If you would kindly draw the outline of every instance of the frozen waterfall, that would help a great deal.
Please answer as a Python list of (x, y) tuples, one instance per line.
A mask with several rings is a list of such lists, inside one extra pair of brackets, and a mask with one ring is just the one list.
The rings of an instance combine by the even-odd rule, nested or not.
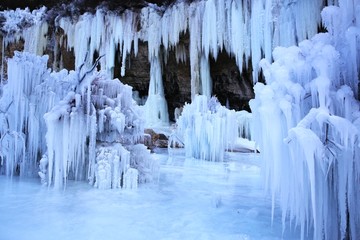
[[(230, 0), (213, 0), (188, 2), (179, 0), (167, 8), (150, 4), (139, 11), (127, 10), (120, 14), (99, 8), (94, 14), (86, 13), (75, 18), (58, 16), (55, 20), (55, 30), (64, 32), (63, 36), (51, 40), (55, 53), (62, 47), (72, 50), (75, 56), (75, 68), (79, 68), (83, 64), (89, 68), (94, 63), (94, 55), (103, 56), (99, 62), (100, 69), (107, 72), (111, 79), (114, 75), (116, 50), (120, 52), (121, 62), (120, 76), (126, 75), (127, 58), (131, 54), (137, 55), (139, 40), (147, 43), (152, 73), (150, 79), (150, 88), (148, 101), (145, 105), (146, 112), (152, 112), (153, 108), (158, 108), (159, 116), (149, 116), (149, 121), (144, 124), (151, 127), (158, 118), (164, 125), (168, 123), (168, 117), (166, 99), (161, 95), (164, 91), (161, 77), (163, 66), (157, 62), (163, 58), (166, 63), (167, 52), (176, 48), (176, 58), (179, 62), (184, 56), (184, 50), (180, 50), (179, 46), (180, 36), (188, 33), (190, 41), (188, 52), (190, 58), (191, 80), (191, 98), (194, 99), (197, 94), (212, 95), (212, 81), (208, 75), (210, 57), (216, 59), (220, 51), (225, 51), (230, 55), (234, 56), (240, 72), (250, 58), (253, 68), (253, 78), (255, 83), (258, 79), (259, 69), (258, 64), (262, 57), (271, 60), (271, 53), (274, 46), (289, 46), (317, 33), (317, 28), (320, 23), (320, 13), (322, 6), (322, 1), (305, 0), (294, 3), (290, 1), (282, 1), (276, 2), (261, 0), (250, 1)], [(21, 39), (25, 40), (25, 51), (42, 55), (44, 48), (47, 44), (46, 34), (49, 30), (45, 15), (45, 8), (31, 12), (27, 10), (5, 11), (1, 14), (7, 21), (1, 29), (4, 33), (4, 45)], [(54, 53), (53, 66), (62, 66), (62, 59), (57, 59)], [(154, 93), (151, 86), (159, 87)], [(304, 15), (313, 16), (310, 18), (299, 17)]]
[[(184, 145), (187, 157), (223, 162), (226, 151), (234, 150), (239, 139), (246, 138), (255, 141), (264, 165), (262, 169), (266, 188), (272, 199), (273, 217), (277, 206), (281, 207), (283, 228), (300, 228), (302, 239), (309, 237), (316, 239), (360, 239), (359, 181), (360, 177), (360, 106), (359, 102), (360, 46), (360, 3), (356, 0), (245, 0), (208, 0), (190, 1), (180, 0), (166, 7), (149, 4), (140, 9), (118, 12), (100, 8), (93, 12), (75, 16), (59, 16), (54, 19), (54, 26), (50, 28), (46, 16), (46, 8), (35, 10), (12, 10), (0, 12), (2, 44), (0, 99), (0, 173), (10, 176), (39, 176), (43, 184), (57, 188), (65, 188), (68, 179), (85, 180), (99, 188), (136, 188), (138, 184), (156, 180), (159, 167), (147, 148), (141, 143), (145, 127), (169, 126), (169, 116), (163, 80), (163, 76), (170, 51), (174, 51), (176, 62), (185, 62), (189, 57), (191, 102), (184, 105), (182, 112), (177, 113), (176, 128), (169, 139), (173, 146)], [(213, 95), (213, 80), (210, 74), (210, 60), (216, 60), (222, 51), (234, 58), (239, 71), (250, 68), (256, 97), (250, 101), (251, 113), (230, 110), (221, 105)], [(137, 56), (140, 44), (146, 44), (150, 68), (148, 97), (144, 106), (137, 106), (132, 98), (132, 87), (121, 83), (121, 77), (126, 76), (131, 56)], [(60, 48), (65, 48), (74, 55), (74, 71), (62, 69), (63, 59), (55, 57)], [(14, 57), (5, 59), (5, 50), (10, 44), (23, 42), (24, 53), (16, 52)], [(55, 71), (48, 69), (49, 55), (42, 55), (49, 44), (54, 52), (50, 59)], [(116, 62), (120, 62), (119, 72), (120, 80), (114, 79)], [(187, 47), (179, 42), (183, 36), (189, 37)], [(46, 38), (50, 31), (55, 31), (52, 39)], [(260, 73), (264, 76), (265, 82), (259, 82)]]
[(301, 227), (303, 239), (309, 232), (314, 231), (313, 239), (358, 239), (360, 235), (360, 209), (358, 205), (360, 194), (359, 186), (360, 166), (360, 154), (359, 129), (360, 115), (358, 97), (360, 46), (360, 4), (356, 1), (340, 1), (339, 6), (328, 6), (322, 12), (323, 23), (329, 32), (318, 34), (308, 40), (300, 42), (298, 46), (275, 48), (273, 54), (274, 62), (263, 59), (260, 64), (266, 79), (266, 85), (258, 82), (255, 86), (255, 99), (250, 102), (253, 113), (254, 138), (260, 146), (265, 165), (264, 171), (267, 187), (273, 197), (274, 204), (278, 200), (283, 212), (284, 228), (286, 219)]

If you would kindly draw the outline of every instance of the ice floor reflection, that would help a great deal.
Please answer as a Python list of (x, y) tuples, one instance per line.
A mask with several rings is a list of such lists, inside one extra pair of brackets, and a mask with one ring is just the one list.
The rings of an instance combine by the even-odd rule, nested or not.
[(177, 150), (169, 157), (166, 152), (159, 151), (155, 156), (161, 163), (159, 179), (156, 184), (142, 185), (136, 190), (98, 190), (85, 183), (70, 181), (65, 191), (59, 191), (40, 186), (39, 179), (24, 179), (0, 177), (0, 231), (2, 240), (15, 239), (171, 239), (298, 239), (296, 235), (286, 230), (283, 235), (279, 211), (271, 227), (271, 201), (264, 196), (260, 175), (260, 165), (258, 156), (254, 154), (245, 154), (235, 153), (227, 154), (227, 162), (219, 163), (207, 162), (190, 159), (185, 159), (183, 150)]

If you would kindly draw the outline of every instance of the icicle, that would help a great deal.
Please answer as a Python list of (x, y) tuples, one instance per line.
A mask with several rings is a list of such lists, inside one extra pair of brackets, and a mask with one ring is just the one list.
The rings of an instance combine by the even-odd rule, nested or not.
[(204, 12), (203, 14), (202, 31), (201, 35), (202, 49), (203, 54), (207, 59), (210, 53), (211, 53), (215, 60), (217, 59), (218, 49), (217, 32), (217, 28), (216, 9), (215, 0), (209, 0), (205, 2)]
[(131, 50), (132, 42), (134, 38), (134, 13), (130, 11), (126, 11), (124, 15), (125, 20), (124, 33), (124, 38), (122, 54), (122, 59), (121, 76), (123, 76), (125, 75), (125, 71), (126, 59), (127, 54), (130, 54)]
[(227, 32), (228, 28), (226, 24), (226, 16), (227, 12), (226, 9), (226, 5), (228, 1), (216, 0), (216, 6), (215, 8), (216, 12), (217, 26), (216, 24), (217, 39), (217, 43), (218, 47), (217, 51), (222, 51), (225, 44), (227, 44), (228, 39), (227, 38)]
[(263, 20), (264, 10), (262, 4), (262, 0), (254, 0), (256, 1), (252, 1), (251, 12), (252, 16), (251, 17), (251, 51), (251, 57), (253, 69), (253, 80), (254, 84), (256, 83), (258, 79), (259, 69), (258, 63), (259, 63), (262, 57), (261, 52), (264, 43), (262, 42), (264, 41), (263, 36), (263, 32), (264, 18)]
[(245, 50), (244, 37), (246, 38), (245, 26), (244, 20), (242, 3), (238, 1), (233, 1), (231, 5), (231, 14), (228, 14), (231, 16), (230, 23), (230, 33), (228, 37), (231, 42), (231, 46), (232, 52), (236, 58), (236, 62), (239, 68), (240, 72), (242, 71), (244, 50)]
[[(158, 30), (161, 29), (161, 18), (156, 9), (152, 8), (153, 7), (149, 7), (147, 8), (143, 8), (141, 12), (142, 26), (142, 30), (146, 31), (143, 38), (148, 41), (148, 57), (150, 62), (153, 58), (158, 58), (159, 51), (161, 42), (162, 42), (162, 33), (162, 32)], [(166, 41), (165, 38), (163, 41)], [(166, 43), (163, 44), (166, 46)]]
[(201, 14), (202, 2), (194, 2), (190, 4), (189, 11), (189, 20), (190, 42), (189, 50), (190, 54), (190, 61), (191, 83), (191, 99), (194, 100), (195, 96), (200, 93), (200, 68), (199, 64), (201, 40), (201, 33), (200, 22), (202, 17)]
[(201, 90), (202, 95), (208, 96), (207, 97), (209, 100), (212, 94), (212, 80), (210, 74), (210, 70), (209, 61), (207, 57), (202, 56), (200, 62), (200, 68), (201, 84), (202, 92)]
[(2, 97), (3, 85), (4, 80), (5, 82), (4, 77), (4, 68), (5, 60), (4, 62), (5, 56), (5, 39), (6, 38), (2, 37), (2, 48), (1, 46), (2, 51), (1, 56), (2, 56), (1, 61), (1, 67), (0, 72), (1, 70), (0, 77), (0, 89), (1, 93), (0, 94), (0, 98)]
[(178, 3), (166, 9), (166, 10), (161, 18), (161, 35), (162, 43), (166, 52), (170, 47), (175, 46), (179, 43), (180, 35), (181, 33), (186, 32), (188, 24), (187, 21), (188, 15), (188, 6), (183, 2), (178, 2)]
[(138, 36), (135, 30), (135, 22), (136, 14), (133, 12), (128, 10), (118, 17), (114, 13), (106, 14), (102, 10), (98, 9), (94, 15), (88, 14), (88, 13), (81, 16), (77, 23), (73, 25), (69, 19), (65, 18), (60, 18), (59, 25), (64, 31), (67, 36), (67, 45), (68, 49), (74, 49), (75, 57), (75, 67), (77, 68), (83, 65), (87, 67), (93, 64), (93, 56), (95, 52), (100, 56), (105, 56), (100, 59), (100, 63), (101, 69), (105, 70), (109, 75), (113, 75), (113, 70), (115, 63), (115, 51), (118, 45), (120, 46), (120, 52), (122, 55), (121, 77), (125, 75), (126, 58), (128, 54), (130, 54), (132, 47), (132, 43), (134, 40), (134, 51), (136, 56), (138, 49)]
[(181, 45), (176, 45), (175, 50), (175, 55), (177, 64), (178, 63), (183, 62), (181, 63), (186, 63), (187, 59), (187, 55), (186, 51), (185, 46)]
[(46, 49), (47, 41), (48, 24), (46, 22), (42, 22), (24, 30), (23, 35), (22, 33), (25, 42), (24, 45), (24, 51), (36, 54), (40, 56), (42, 56), (45, 49)]

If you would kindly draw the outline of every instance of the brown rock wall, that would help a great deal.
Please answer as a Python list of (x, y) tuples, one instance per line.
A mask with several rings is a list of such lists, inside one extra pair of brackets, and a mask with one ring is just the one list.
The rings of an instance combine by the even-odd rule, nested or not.
[[(228, 102), (230, 108), (238, 110), (249, 109), (248, 102), (254, 95), (252, 84), (252, 71), (251, 66), (243, 69), (241, 74), (233, 57), (229, 56), (226, 52), (221, 52), (216, 61), (210, 57), (210, 74), (213, 81), (213, 95), (217, 96), (220, 102), (224, 105)], [(191, 93), (189, 47), (189, 35), (186, 34), (180, 37), (180, 43), (186, 50), (186, 54), (187, 58), (185, 62), (176, 62), (175, 49), (170, 49), (167, 54), (163, 54), (162, 62), (163, 66), (163, 77), (165, 97), (168, 103), (169, 114), (170, 120), (174, 120), (174, 112), (175, 108), (183, 106), (187, 102), (191, 102)], [(121, 57), (118, 50), (114, 60), (115, 62), (114, 77), (119, 78), (122, 82), (131, 85), (134, 90), (138, 91), (141, 97), (148, 95), (148, 90), (150, 78), (150, 66), (148, 58), (148, 50), (147, 43), (140, 40), (137, 57), (132, 53), (127, 57), (126, 68), (126, 76), (120, 77)], [(74, 53), (66, 48), (65, 44), (59, 45), (61, 39), (65, 37), (62, 30), (50, 27), (48, 37), (48, 44), (44, 54), (49, 54), (49, 67), (53, 68), (56, 70), (63, 68), (70, 70), (74, 70)], [(14, 50), (23, 50), (23, 41), (6, 46), (5, 53), (5, 57), (12, 57)], [(55, 45), (57, 45), (57, 54), (55, 54)]]

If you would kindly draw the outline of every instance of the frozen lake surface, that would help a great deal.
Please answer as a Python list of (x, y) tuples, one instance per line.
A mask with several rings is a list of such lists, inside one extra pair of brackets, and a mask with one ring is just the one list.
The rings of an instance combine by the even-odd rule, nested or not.
[(298, 239), (299, 237), (287, 231), (282, 235), (280, 213), (277, 211), (273, 225), (271, 225), (271, 201), (265, 197), (262, 187), (260, 175), (259, 159), (256, 154), (228, 153), (226, 162), (219, 163), (207, 162), (185, 158), (182, 150), (176, 150), (172, 157), (161, 151), (154, 155), (161, 164), (158, 182), (141, 186), (136, 190), (98, 190), (83, 182), (76, 182), (70, 181), (65, 191), (59, 191), (40, 186), (40, 179), (23, 179), (15, 178), (11, 179), (0, 175), (0, 240), (21, 239), (137, 239), (251, 239)]

